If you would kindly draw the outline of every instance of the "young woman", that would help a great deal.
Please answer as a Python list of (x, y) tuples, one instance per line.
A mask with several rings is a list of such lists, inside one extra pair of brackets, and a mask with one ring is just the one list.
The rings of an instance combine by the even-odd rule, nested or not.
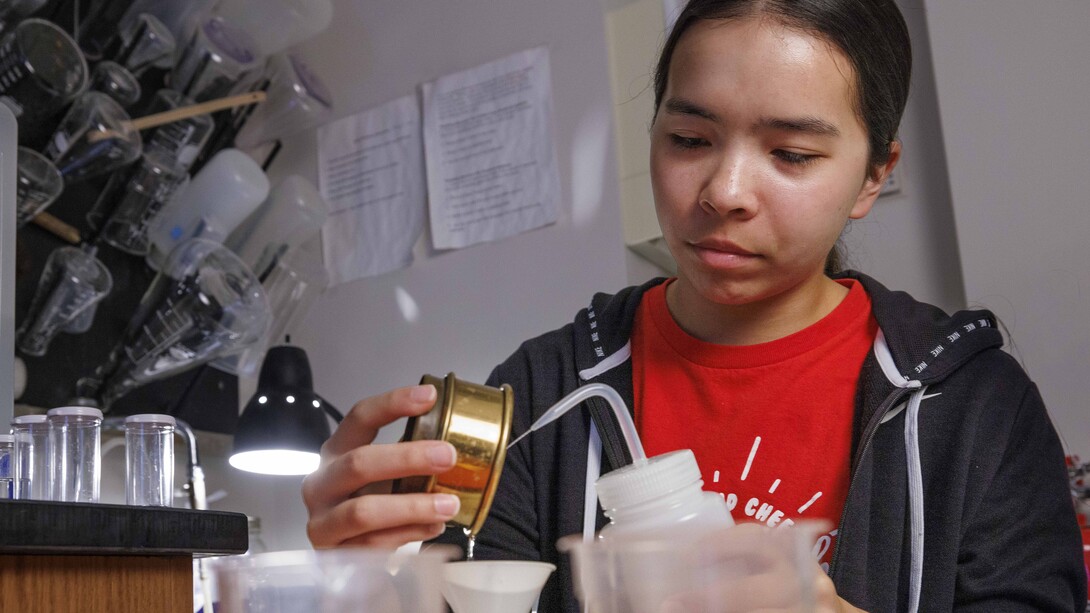
[[(1085, 578), (1060, 444), (1033, 383), (1006, 353), (991, 313), (970, 310), (948, 315), (856, 272), (835, 272), (834, 246), (847, 221), (866, 216), (900, 153), (897, 129), (907, 96), (911, 61), (906, 27), (892, 0), (692, 0), (677, 20), (657, 67), (650, 170), (659, 222), (678, 267), (678, 277), (597, 297), (568, 326), (527, 342), (491, 375), (489, 384), (510, 383), (516, 392), (515, 436), (566, 393), (590, 381), (606, 382), (623, 394), (633, 411), (649, 456), (682, 447), (695, 450), (707, 489), (723, 493), (736, 520), (774, 526), (808, 518), (826, 519), (833, 526), (816, 545), (822, 611), (1003, 610), (1082, 611), (1086, 601)], [(391, 545), (438, 536), (458, 505), (451, 496), (378, 494), (385, 479), (447, 471), (454, 463), (453, 448), (437, 441), (368, 447), (378, 428), (400, 416), (421, 413), (434, 403), (434, 388), (404, 388), (359, 402), (323, 449), (323, 465), (303, 485), (314, 546)], [(535, 433), (509, 452), (497, 497), (476, 546), (478, 556), (550, 560), (561, 567), (541, 598), (541, 611), (579, 611), (571, 590), (571, 568), (554, 547), (560, 537), (602, 526), (601, 510), (585, 504), (588, 458), (601, 454), (601, 473), (628, 462), (616, 424), (605, 407), (591, 400), (587, 408)], [(747, 590), (748, 608), (784, 608), (783, 589)]]

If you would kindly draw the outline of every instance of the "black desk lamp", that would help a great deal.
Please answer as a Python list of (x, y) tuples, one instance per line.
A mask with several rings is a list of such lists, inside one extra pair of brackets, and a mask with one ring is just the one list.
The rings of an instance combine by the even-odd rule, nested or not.
[(339, 422), (344, 418), (335, 408), (313, 391), (312, 374), (305, 351), (297, 346), (283, 345), (270, 348), (266, 354), (259, 376), (258, 387), (241, 414), (234, 437), (234, 452), (228, 462), (236, 468), (257, 473), (280, 475), (301, 475), (310, 473), (318, 467), (320, 446), (331, 434), (327, 416)]

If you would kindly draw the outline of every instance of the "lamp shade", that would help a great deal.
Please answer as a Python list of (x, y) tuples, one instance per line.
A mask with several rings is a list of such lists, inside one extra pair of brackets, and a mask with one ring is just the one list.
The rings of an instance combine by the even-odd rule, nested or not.
[(242, 470), (267, 474), (294, 475), (308, 474), (318, 467), (320, 446), (331, 434), (328, 415), (339, 420), (340, 414), (313, 391), (312, 374), (305, 351), (296, 346), (277, 346), (268, 350), (259, 376), (258, 387), (240, 416), (234, 439), (234, 452), (229, 461), (231, 465)]

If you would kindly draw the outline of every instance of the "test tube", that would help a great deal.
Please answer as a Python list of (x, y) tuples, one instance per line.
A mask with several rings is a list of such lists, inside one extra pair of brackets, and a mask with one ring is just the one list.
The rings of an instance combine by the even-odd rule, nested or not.
[(49, 436), (49, 424), (45, 415), (35, 414), (16, 417), (11, 424), (15, 439), (15, 497), (19, 499), (51, 500), (51, 482)]
[(173, 436), (176, 423), (172, 416), (159, 414), (142, 414), (129, 416), (125, 420), (126, 476), (126, 505), (171, 507), (173, 503), (173, 487), (174, 455)]
[(14, 463), (13, 459), (14, 451), (14, 439), (13, 435), (7, 434), (0, 434), (0, 499), (10, 499), (14, 498)]
[(100, 459), (102, 411), (94, 408), (81, 406), (57, 407), (48, 411), (50, 447), (53, 465), (52, 500), (63, 502), (98, 502), (100, 495), (101, 463)]

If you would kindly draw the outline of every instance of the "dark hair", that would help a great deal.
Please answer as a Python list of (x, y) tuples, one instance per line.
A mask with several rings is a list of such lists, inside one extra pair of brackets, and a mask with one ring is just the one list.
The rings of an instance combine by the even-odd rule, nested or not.
[(656, 68), (654, 86), (656, 114), (667, 86), (670, 63), (680, 38), (692, 25), (702, 20), (725, 20), (766, 14), (788, 26), (809, 32), (833, 44), (849, 59), (856, 73), (857, 110), (867, 131), (870, 148), (870, 165), (872, 169), (888, 161), (891, 142), (895, 140), (908, 95), (911, 69), (911, 46), (908, 32), (902, 15), (892, 0), (691, 0), (679, 16), (663, 48)]
[[(656, 115), (666, 89), (672, 57), (680, 38), (692, 25), (702, 20), (726, 20), (754, 16), (767, 15), (790, 27), (811, 33), (836, 46), (850, 60), (856, 75), (856, 109), (866, 129), (869, 142), (868, 176), (874, 177), (876, 169), (889, 160), (891, 143), (895, 140), (908, 95), (911, 70), (911, 42), (903, 17), (893, 0), (690, 0), (679, 16), (660, 54), (654, 77), (654, 108)], [(840, 255), (835, 247), (827, 260), (826, 272), (837, 272), (841, 267)]]

